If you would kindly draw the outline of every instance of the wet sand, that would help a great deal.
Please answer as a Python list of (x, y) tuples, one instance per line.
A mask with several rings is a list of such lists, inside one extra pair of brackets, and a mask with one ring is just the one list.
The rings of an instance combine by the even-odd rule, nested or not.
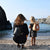
[(17, 44), (12, 40), (0, 40), (0, 50), (50, 50), (50, 39), (45, 39), (41, 40), (39, 39), (37, 40), (36, 41), (36, 45), (35, 46), (31, 46), (31, 41), (29, 40), (27, 40), (26, 44), (25, 42), (25, 47), (22, 49), (17, 47)]

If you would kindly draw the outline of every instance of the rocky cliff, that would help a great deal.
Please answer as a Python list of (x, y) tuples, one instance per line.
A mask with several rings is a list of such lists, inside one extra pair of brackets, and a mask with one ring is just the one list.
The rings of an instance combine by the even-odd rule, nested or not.
[(50, 16), (48, 16), (45, 23), (50, 24)]
[(41, 23), (50, 24), (50, 16), (49, 16), (46, 18), (38, 19), (39, 23)]
[(42, 19), (38, 19), (39, 23), (45, 23), (46, 19), (47, 18), (40, 18)]
[(11, 30), (12, 28), (10, 21), (7, 20), (5, 11), (4, 10), (0, 5), (0, 30)]

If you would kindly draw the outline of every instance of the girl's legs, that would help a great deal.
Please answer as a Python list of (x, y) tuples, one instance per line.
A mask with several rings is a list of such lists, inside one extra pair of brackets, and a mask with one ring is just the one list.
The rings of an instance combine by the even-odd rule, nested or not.
[[(36, 39), (36, 37), (32, 37), (31, 40), (32, 47), (34, 45), (35, 45)], [(34, 42), (34, 44), (32, 43)], [(34, 40), (34, 41), (33, 41), (33, 40)]]
[(33, 45), (33, 38), (32, 36), (31, 41), (32, 47)]
[(35, 45), (36, 39), (36, 37), (33, 37), (34, 41), (34, 45)]

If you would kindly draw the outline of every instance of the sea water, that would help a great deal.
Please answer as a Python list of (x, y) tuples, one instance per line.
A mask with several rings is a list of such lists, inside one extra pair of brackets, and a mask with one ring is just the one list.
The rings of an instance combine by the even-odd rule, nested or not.
[[(44, 24), (40, 23), (40, 25), (39, 23), (40, 29), (37, 33), (37, 37), (41, 37), (42, 39), (42, 36), (47, 39), (46, 37), (47, 35), (49, 39), (50, 37), (50, 24)], [(12, 30), (8, 30), (0, 31), (0, 39), (9, 39), (13, 38), (13, 25), (14, 23), (12, 21), (11, 25), (12, 23)], [(28, 21), (24, 23), (27, 23), (28, 27), (30, 23), (30, 21)], [(28, 29), (30, 30), (29, 27)], [(29, 35), (28, 36), (29, 38)]]

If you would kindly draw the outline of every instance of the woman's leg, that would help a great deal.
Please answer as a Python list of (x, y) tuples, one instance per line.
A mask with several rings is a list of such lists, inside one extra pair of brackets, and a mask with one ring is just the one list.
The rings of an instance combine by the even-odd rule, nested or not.
[(32, 36), (31, 41), (32, 47), (33, 45), (33, 38)]

